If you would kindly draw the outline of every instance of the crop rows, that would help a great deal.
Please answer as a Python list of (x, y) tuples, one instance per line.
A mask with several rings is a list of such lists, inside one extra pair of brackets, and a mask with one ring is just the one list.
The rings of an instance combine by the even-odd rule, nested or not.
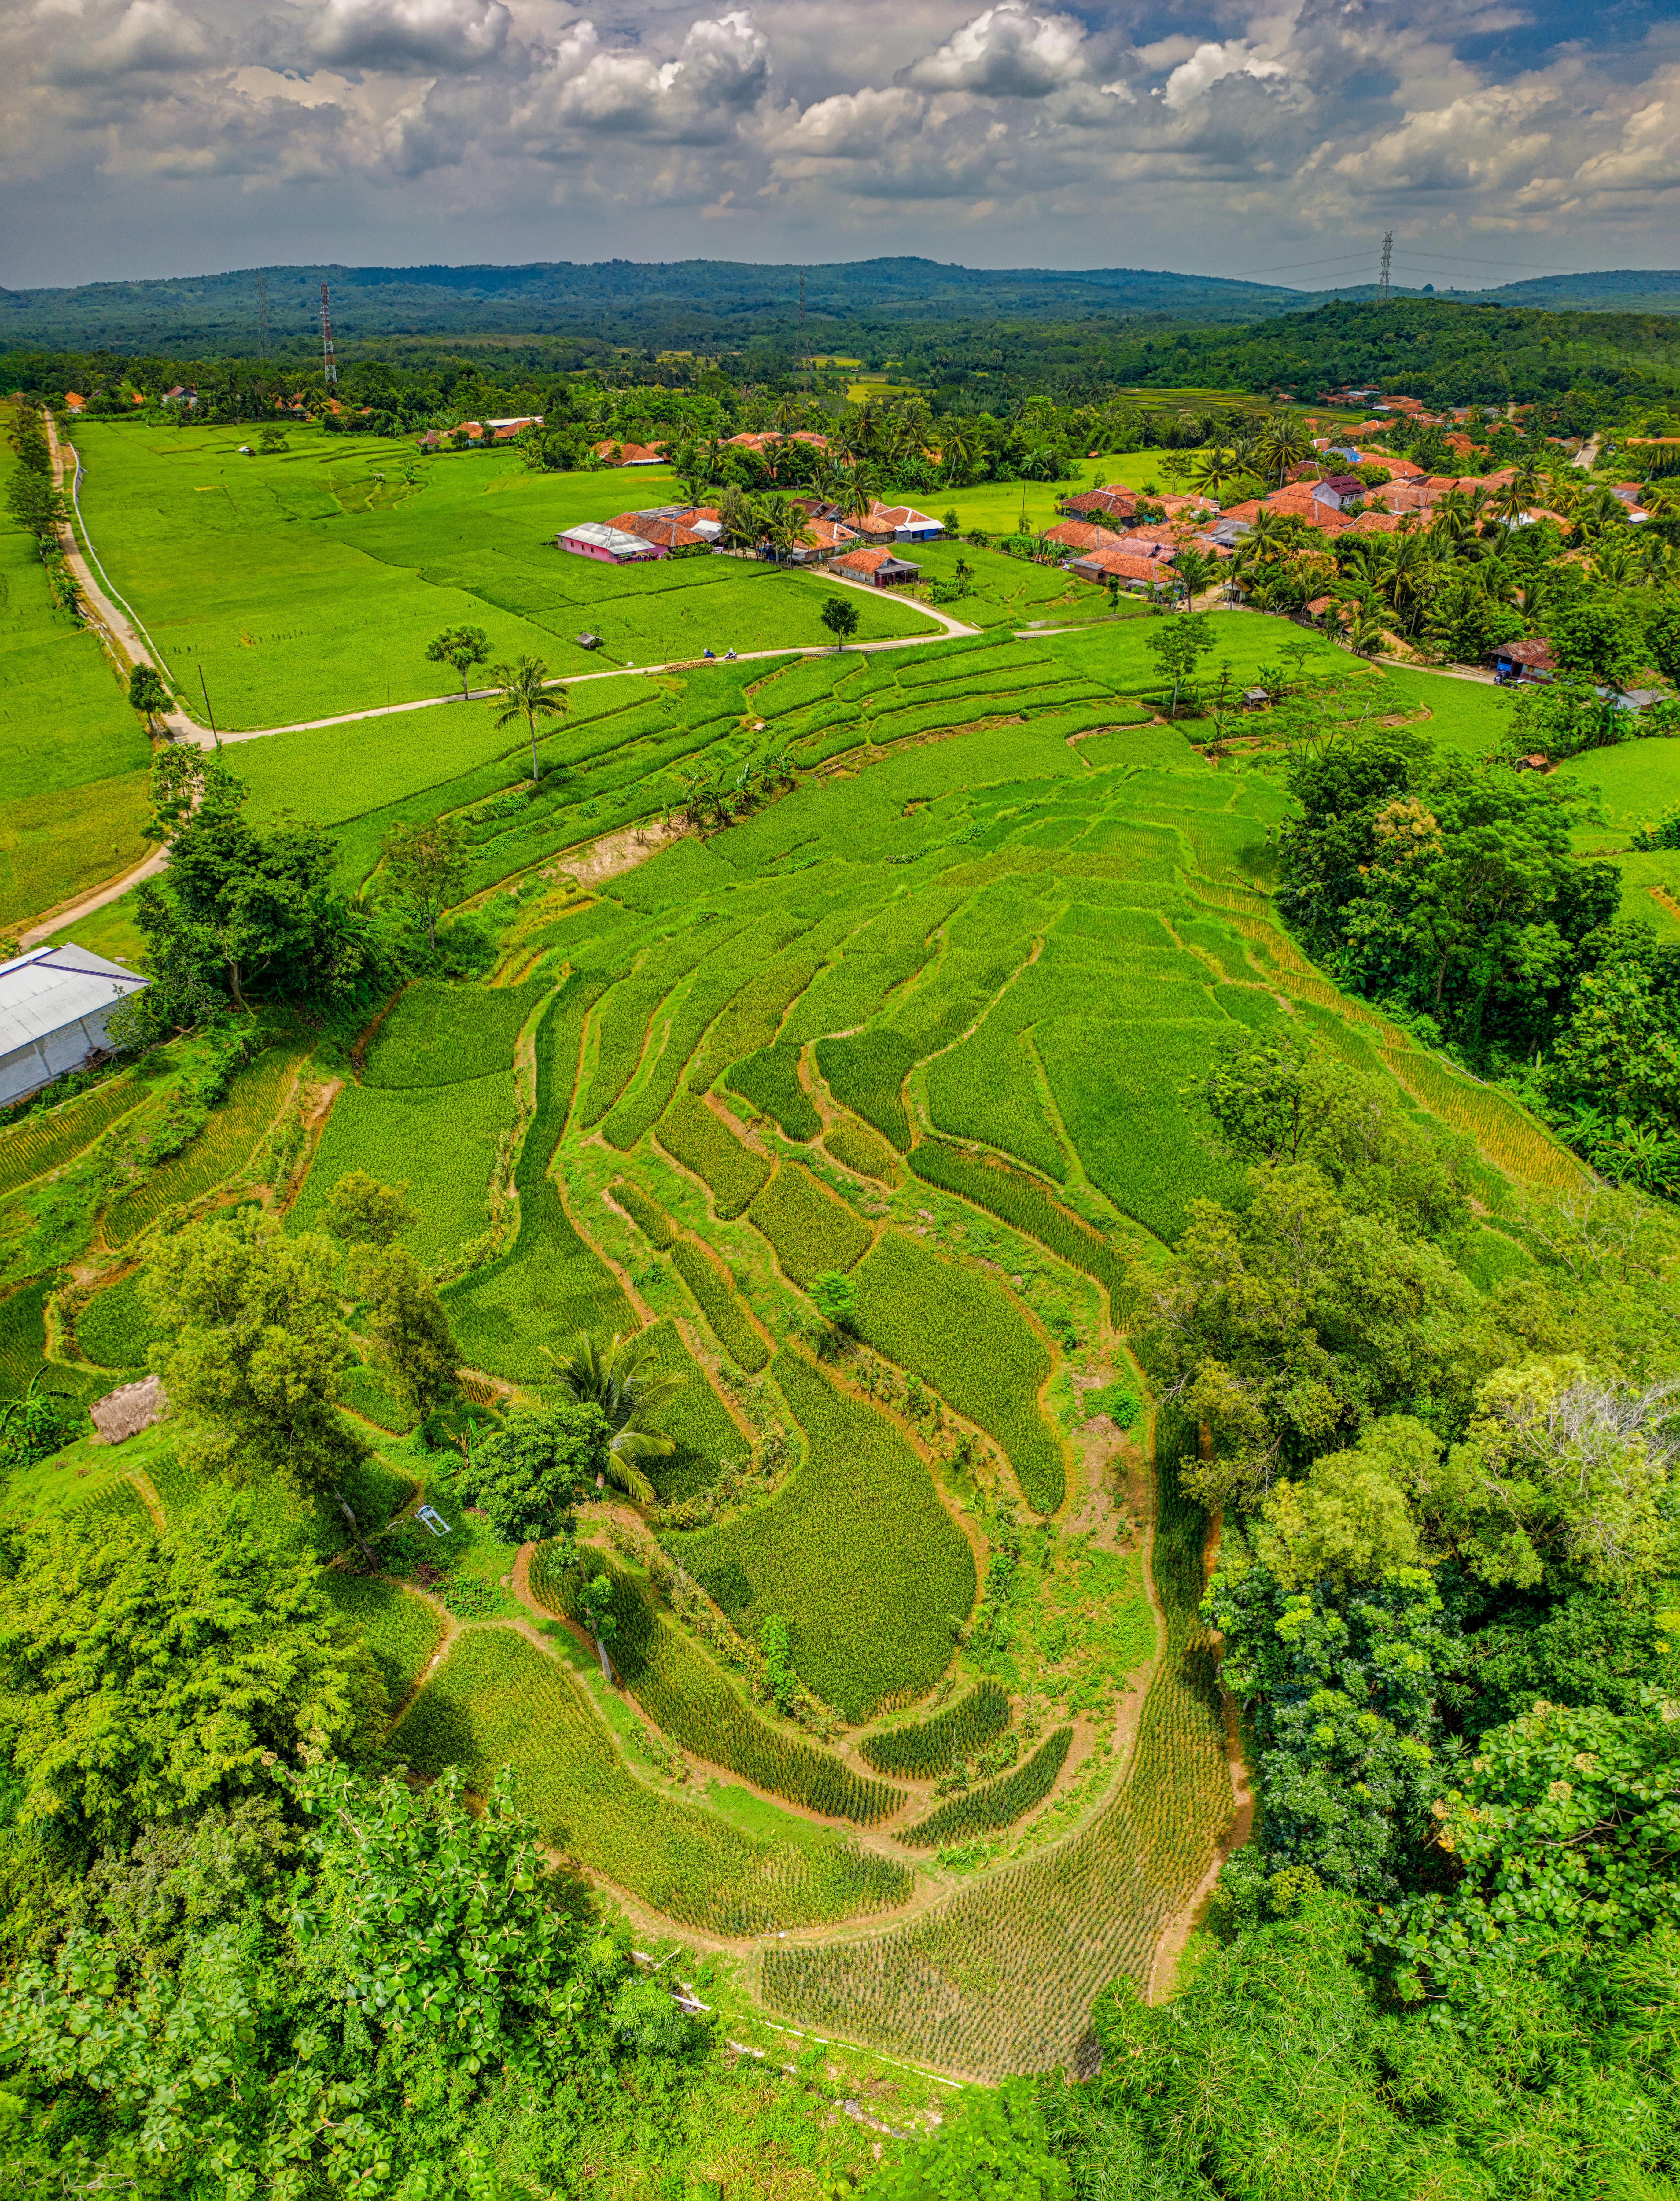
[[(690, 1080), (690, 1089), (698, 1094), (714, 1083), (719, 1067), (747, 1059), (772, 1047), (788, 1007), (814, 977), (823, 960), (808, 939), (800, 954), (782, 958), (748, 978), (715, 1022)], [(815, 929), (819, 940), (827, 926)], [(789, 1136), (802, 1136), (790, 1130)]]
[(651, 1245), (662, 1250), (669, 1247), (676, 1235), (675, 1229), (661, 1207), (633, 1180), (616, 1179), (611, 1188), (611, 1197), (630, 1217)]
[(677, 1237), (670, 1247), (671, 1259), (695, 1300), (724, 1353), (748, 1374), (756, 1374), (769, 1364), (770, 1352), (732, 1287), (717, 1269), (708, 1253), (693, 1238)]
[(68, 1163), (93, 1143), (109, 1126), (145, 1099), (145, 1092), (129, 1071), (107, 1080), (92, 1091), (32, 1115), (0, 1132), (0, 1194), (8, 1193)]
[(1051, 1734), (1026, 1762), (1002, 1779), (950, 1797), (932, 1813), (905, 1832), (902, 1838), (911, 1848), (942, 1846), (1009, 1827), (1045, 1799), (1054, 1786), (1067, 1755), (1074, 1730), (1066, 1725)]
[(989, 1277), (932, 1254), (917, 1241), (890, 1230), (855, 1272), (856, 1298), (853, 1319), (859, 1335), (878, 1351), (928, 1383), (949, 1406), (996, 1439), (1007, 1455), (1025, 1500), (1037, 1512), (1051, 1514), (1061, 1502), (1065, 1486), (1064, 1449), (1038, 1409), (1037, 1396), (1051, 1370), (1049, 1351), (1009, 1294)]
[(868, 1250), (874, 1236), (871, 1227), (837, 1198), (823, 1189), (801, 1165), (784, 1161), (748, 1210), (749, 1218), (769, 1241), (786, 1276), (808, 1291), (819, 1273), (850, 1271)]
[(1526, 1116), (1513, 1100), (1493, 1089), (1474, 1087), (1422, 1051), (1397, 1045), (1383, 1045), (1383, 1058), (1400, 1082), (1420, 1104), (1453, 1128), (1469, 1132), (1489, 1159), (1523, 1184), (1560, 1190), (1577, 1189), (1585, 1180), (1582, 1165)]
[(776, 955), (803, 926), (777, 912), (761, 923), (733, 935), (699, 967), (681, 995), (675, 998), (656, 1059), (650, 1063), (641, 1084), (628, 1094), (607, 1118), (602, 1129), (608, 1141), (623, 1153), (631, 1149), (663, 1112), (708, 1029), (745, 983), (743, 974)]
[(772, 1118), (789, 1140), (805, 1143), (816, 1137), (821, 1128), (821, 1120), (798, 1078), (800, 1048), (783, 1042), (766, 1047), (731, 1065), (725, 1078), (725, 1087)]
[(902, 1153), (911, 1145), (911, 1129), (902, 1095), (902, 1083), (916, 1061), (915, 1051), (900, 1034), (889, 1029), (876, 1028), (846, 1036), (820, 1040), (816, 1049), (817, 1064), (835, 1099), (881, 1131)]
[(846, 1120), (832, 1127), (825, 1136), (822, 1143), (826, 1152), (843, 1168), (890, 1187), (897, 1181), (897, 1159), (892, 1147), (860, 1124)]
[(1146, 1983), (1160, 1933), (1200, 1881), (1233, 1809), (1212, 1645), (1197, 1617), (1205, 1517), (1178, 1497), (1172, 1462), (1164, 1461), (1153, 1564), (1167, 1623), (1167, 1642), (1145, 1698), (1131, 1774), (1084, 1828), (961, 1891), (926, 1916), (869, 1939), (818, 1946), (779, 1946), (763, 1953), (761, 1989), (773, 2010), (793, 2021), (988, 2080), (1011, 2071), (1089, 2070), (1088, 2015), (1096, 1996), (1119, 1975)]
[(560, 1352), (582, 1329), (631, 1330), (636, 1326), (631, 1307), (614, 1275), (580, 1237), (567, 1215), (548, 1167), (568, 1112), (584, 1021), (602, 982), (577, 977), (560, 991), (544, 1011), (536, 1032), (536, 1106), (514, 1173), (520, 1211), (518, 1235), (511, 1250), (446, 1291), (443, 1299), (467, 1365), (518, 1379), (546, 1379), (553, 1370), (541, 1347)]
[(984, 1680), (965, 1699), (926, 1718), (861, 1738), (858, 1752), (877, 1770), (892, 1776), (927, 1780), (949, 1771), (956, 1758), (966, 1757), (1008, 1725), (1011, 1709), (1007, 1693), (994, 1682)]
[(420, 1417), (411, 1403), (392, 1389), (377, 1368), (358, 1363), (344, 1370), (340, 1379), (340, 1397), (344, 1406), (393, 1435), (405, 1435), (416, 1426)]
[(104, 1219), (103, 1236), (112, 1247), (126, 1244), (169, 1207), (200, 1198), (243, 1170), (275, 1116), (306, 1049), (274, 1043), (238, 1072), (226, 1099), (211, 1113), (207, 1124), (182, 1152), (172, 1157), (114, 1201)]
[(770, 1174), (771, 1164), (765, 1156), (746, 1147), (705, 1103), (684, 1089), (678, 1092), (656, 1129), (657, 1143), (710, 1188), (719, 1218), (729, 1220), (744, 1212)]
[(513, 1068), (517, 1036), (529, 1014), (554, 982), (538, 974), (514, 987), (494, 988), (420, 979), (407, 989), (381, 1021), (366, 1051), (361, 1082), (366, 1086), (406, 1088), (450, 1085)]
[(1057, 1257), (1099, 1282), (1107, 1296), (1111, 1321), (1117, 1320), (1122, 1296), (1130, 1291), (1128, 1264), (1097, 1231), (1055, 1202), (1042, 1185), (1020, 1172), (934, 1138), (919, 1143), (908, 1158), (914, 1174), (986, 1210), (1039, 1242)]
[(144, 1366), (151, 1333), (150, 1320), (140, 1296), (141, 1271), (136, 1271), (97, 1294), (76, 1316), (75, 1342), (84, 1357), (103, 1369), (113, 1370), (136, 1370)]
[(515, 1095), (510, 1067), (454, 1083), (347, 1087), (334, 1100), (309, 1173), (290, 1213), (292, 1229), (316, 1230), (334, 1184), (350, 1171), (367, 1171), (383, 1182), (402, 1184), (418, 1219), (404, 1237), (406, 1247), (424, 1262), (451, 1258), (490, 1226), (489, 1191), (503, 1138), (514, 1122)]
[[(891, 1815), (903, 1800), (902, 1792), (856, 1775), (829, 1752), (772, 1723), (746, 1703), (723, 1672), (677, 1624), (657, 1609), (643, 1584), (609, 1562), (615, 1625), (611, 1653), (617, 1676), (668, 1739), (710, 1764), (725, 1767), (757, 1787), (821, 1815), (868, 1827)], [(532, 1591), (552, 1611), (570, 1611), (564, 1581), (535, 1564), (531, 1577)]]
[(338, 1614), (360, 1631), (384, 1685), (391, 1715), (395, 1716), (403, 1706), (443, 1638), (445, 1623), (433, 1606), (393, 1580), (376, 1576), (357, 1576), (327, 1569), (318, 1578), (329, 1604)]
[(1026, 1165), (1060, 1183), (1067, 1176), (1067, 1161), (1044, 1112), (1027, 1050), (1032, 1015), (1011, 989), (966, 1041), (931, 1063), (926, 1075), (929, 1113), (941, 1130), (955, 1136), (971, 1138), (1013, 1155)]
[(466, 1630), (397, 1726), (387, 1754), (426, 1775), (458, 1763), (481, 1793), (503, 1763), (515, 1768), (520, 1799), (549, 1842), (572, 1859), (683, 1925), (722, 1935), (753, 1935), (875, 1912), (905, 1902), (912, 1885), (909, 1871), (837, 1837), (832, 1842), (774, 1841), (743, 1833), (696, 1805), (654, 1791), (629, 1772), (570, 1670), (509, 1629), (490, 1626)]
[(794, 1668), (812, 1689), (852, 1720), (866, 1719), (886, 1700), (924, 1693), (937, 1682), (951, 1659), (954, 1625), (968, 1617), (975, 1595), (975, 1566), (968, 1543), (941, 1504), (927, 1467), (893, 1423), (873, 1407), (842, 1393), (813, 1363), (785, 1349), (772, 1364), (772, 1378), (806, 1437), (806, 1458), (772, 1498), (716, 1527), (665, 1539), (743, 1634), (755, 1637), (772, 1615), (787, 1621)]

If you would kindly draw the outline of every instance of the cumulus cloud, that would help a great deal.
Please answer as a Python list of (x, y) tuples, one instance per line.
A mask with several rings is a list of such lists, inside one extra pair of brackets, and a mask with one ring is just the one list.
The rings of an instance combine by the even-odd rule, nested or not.
[(1037, 98), (1083, 78), (1088, 67), (1085, 26), (1076, 18), (1064, 14), (1036, 14), (1021, 0), (1002, 0), (956, 30), (939, 48), (902, 73), (902, 82), (931, 91), (963, 91), (1006, 97)]
[[(167, 262), (175, 184), (236, 176), (247, 197), (271, 184), (291, 191), (300, 255), (331, 238), (335, 256), (402, 257), (386, 240), (419, 218), (463, 258), (717, 249), (684, 221), (758, 214), (764, 252), (803, 258), (904, 250), (1078, 264), (1122, 261), (1243, 273), (1243, 263), (1343, 250), (1353, 226), (1448, 243), (1489, 226), (1529, 229), (1561, 263), (1665, 259), (1680, 176), (1680, 57), (1669, 29), (1635, 34), (1576, 18), (1524, 21), (1512, 0), (1213, 0), (1191, 26), (1134, 46), (1131, 0), (755, 0), (738, 5), (628, 0), (612, 19), (577, 15), (561, 0), (18, 0), (0, 21), (0, 177), (29, 206), (18, 228), (39, 236), (44, 203), (70, 239), (96, 238), (126, 177), (154, 179), (158, 257)], [(248, 258), (236, 194), (221, 229), (229, 261)], [(354, 242), (339, 216), (356, 192)]]
[(497, 63), (507, 51), (514, 20), (503, 0), (328, 0), (308, 30), (308, 44), (316, 59), (331, 66), (373, 70), (469, 71)]

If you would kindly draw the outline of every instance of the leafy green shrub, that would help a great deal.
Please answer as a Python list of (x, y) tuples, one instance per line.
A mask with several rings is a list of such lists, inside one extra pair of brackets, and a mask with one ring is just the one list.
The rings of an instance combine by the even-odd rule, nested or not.
[(928, 1817), (905, 1832), (902, 1839), (913, 1847), (931, 1847), (1007, 1827), (1043, 1801), (1054, 1785), (1071, 1746), (1073, 1729), (1066, 1726), (1054, 1731), (1024, 1764), (1002, 1780), (951, 1798)]
[(694, 1297), (724, 1353), (748, 1374), (757, 1373), (769, 1364), (770, 1350), (749, 1318), (740, 1299), (702, 1247), (693, 1240), (684, 1237), (675, 1240), (670, 1249), (672, 1262)]
[(901, 1153), (909, 1151), (912, 1130), (902, 1098), (902, 1083), (916, 1059), (914, 1049), (899, 1033), (877, 1028), (843, 1037), (820, 1040), (816, 1048), (816, 1062), (835, 1099), (878, 1129)]
[(1007, 1694), (995, 1682), (987, 1680), (959, 1702), (925, 1719), (859, 1739), (859, 1753), (879, 1772), (902, 1778), (925, 1779), (947, 1772), (956, 1759), (966, 1757), (1009, 1725), (1010, 1708)]
[(821, 1120), (797, 1077), (801, 1048), (789, 1042), (778, 1042), (732, 1064), (725, 1076), (725, 1087), (772, 1118), (788, 1139), (808, 1143), (821, 1130)]
[(709, 1186), (718, 1218), (727, 1220), (743, 1213), (771, 1172), (768, 1159), (744, 1146), (705, 1103), (684, 1089), (678, 1093), (657, 1127), (656, 1140), (664, 1149)]
[(749, 1206), (749, 1218), (769, 1241), (784, 1271), (793, 1282), (808, 1290), (819, 1274), (829, 1271), (843, 1272), (853, 1267), (868, 1250), (873, 1237), (872, 1228), (842, 1202), (822, 1189), (801, 1165), (785, 1161)]

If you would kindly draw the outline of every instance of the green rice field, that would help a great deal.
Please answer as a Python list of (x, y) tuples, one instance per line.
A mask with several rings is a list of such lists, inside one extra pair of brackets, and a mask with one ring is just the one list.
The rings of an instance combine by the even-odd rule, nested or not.
[[(1532, 1118), (1335, 989), (1276, 922), (1269, 889), (1289, 798), (1275, 757), (1241, 753), (1217, 765), (1155, 713), (1148, 615), (1115, 617), (1062, 574), (947, 543), (927, 565), (973, 564), (972, 636), (931, 637), (913, 607), (865, 602), (866, 633), (910, 645), (644, 672), (705, 643), (788, 650), (815, 644), (821, 581), (720, 559), (618, 572), (554, 551), (559, 524), (664, 498), (667, 475), (533, 476), (506, 453), (408, 464), (407, 448), (296, 432), (284, 458), (239, 459), (238, 431), (84, 424), (84, 507), (103, 559), (191, 691), (203, 674), (222, 719), (255, 729), (439, 693), (424, 642), (461, 619), (580, 680), (530, 756), (476, 700), (229, 745), (258, 819), (290, 813), (329, 831), (347, 888), (373, 879), (391, 825), (452, 819), (467, 845), (465, 896), (490, 943), (478, 983), (415, 982), (360, 1034), (289, 1027), (167, 1158), (135, 1161), (176, 1072), (128, 1073), (0, 1135), (0, 1400), (44, 1372), (90, 1399), (142, 1367), (150, 1340), (138, 1282), (160, 1234), (217, 1204), (263, 1205), (305, 1233), (349, 1171), (402, 1186), (417, 1218), (402, 1242), (438, 1277), (466, 1399), (485, 1417), (560, 1400), (554, 1361), (581, 1335), (642, 1334), (677, 1390), (655, 1417), (673, 1447), (646, 1463), (653, 1502), (586, 1488), (576, 1508), (584, 1564), (611, 1584), (610, 1678), (584, 1639), (565, 1541), (516, 1552), (452, 1497), (454, 1467), (359, 1335), (345, 1349), (339, 1404), (368, 1455), (346, 1483), (373, 1561), (324, 1511), (277, 1507), (277, 1533), (303, 1538), (384, 1683), (386, 1761), (485, 1787), (506, 1764), (549, 1848), (652, 1934), (703, 1937), (776, 2021), (971, 2079), (1081, 2064), (1094, 1997), (1119, 1975), (1148, 1986), (1165, 1935), (1207, 1872), (1234, 1810), (1213, 1644), (1197, 1616), (1207, 1520), (1178, 1488), (1178, 1431), (1146, 1396), (1127, 1340), (1151, 1277), (1203, 1200), (1245, 1193), (1193, 1096), (1215, 1054), (1245, 1032), (1307, 1029), (1474, 1144), (1484, 1189), (1571, 1187), (1578, 1169)], [(117, 1458), (83, 1440), (7, 1489), (3, 1518), (82, 1501), (183, 1517), (201, 1494), (156, 1430)], [(1598, 836), (1653, 902), (1680, 865), (1626, 852), (1630, 826), (1668, 807), (1665, 742), (1571, 766), (1598, 790)], [(1481, 685), (1372, 669), (1374, 696), (1464, 754), (1502, 738), (1509, 701)], [(654, 833), (696, 778), (729, 782), (773, 752), (790, 784), (716, 831)], [(1217, 619), (1215, 662), (1246, 679), (1299, 637), (1321, 670), (1350, 661), (1294, 626), (1237, 613)], [(118, 784), (145, 760), (90, 717), (86, 782), (21, 778), (16, 801)], [(81, 1253), (36, 1257), (63, 1190), (98, 1172)], [(928, 499), (974, 525), (1012, 525), (1019, 489)], [(405, 1514), (426, 1490), (449, 1512), (448, 1555)], [(1152, 479), (1149, 453), (1088, 465), (1094, 478)], [(299, 1150), (297, 1095), (339, 1081)], [(1494, 1275), (1513, 1242), (1489, 1230), (1467, 1258)], [(287, 1133), (302, 1183), (261, 1165)], [(607, 636), (604, 666), (571, 639), (585, 625)], [(131, 937), (120, 905), (85, 941)], [(1140, 1412), (1098, 1417), (1128, 1388)]]

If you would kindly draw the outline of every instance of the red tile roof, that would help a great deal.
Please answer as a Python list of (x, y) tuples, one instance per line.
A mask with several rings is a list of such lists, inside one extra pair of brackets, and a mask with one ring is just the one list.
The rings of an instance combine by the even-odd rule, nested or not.
[(1095, 550), (1072, 561), (1071, 569), (1084, 577), (1094, 572), (1121, 578), (1157, 582), (1162, 578), (1157, 561), (1116, 548)]
[(708, 539), (673, 519), (631, 512), (615, 517), (606, 524), (654, 544), (674, 549), (705, 545)]

